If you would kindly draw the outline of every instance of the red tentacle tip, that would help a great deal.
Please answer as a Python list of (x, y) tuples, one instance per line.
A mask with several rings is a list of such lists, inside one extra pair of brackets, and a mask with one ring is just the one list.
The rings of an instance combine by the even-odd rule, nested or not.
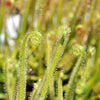
[(12, 7), (13, 7), (11, 2), (7, 0), (5, 3), (8, 8), (12, 9)]

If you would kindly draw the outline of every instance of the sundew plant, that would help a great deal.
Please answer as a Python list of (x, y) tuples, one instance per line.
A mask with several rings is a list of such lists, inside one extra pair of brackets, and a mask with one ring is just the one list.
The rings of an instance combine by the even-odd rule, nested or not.
[(0, 100), (100, 100), (100, 0), (0, 0)]

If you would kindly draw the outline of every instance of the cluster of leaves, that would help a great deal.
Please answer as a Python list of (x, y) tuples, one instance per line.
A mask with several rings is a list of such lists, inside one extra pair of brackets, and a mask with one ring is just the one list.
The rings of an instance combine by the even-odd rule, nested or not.
[[(5, 37), (3, 44), (0, 37), (0, 99), (15, 100), (73, 100), (100, 100), (100, 27), (100, 11), (99, 3), (100, 5), (100, 0), (76, 0), (60, 0), (0, 0), (0, 35), (1, 37), (2, 31)], [(6, 27), (6, 21), (7, 17), (12, 16), (18, 14), (20, 17), (19, 27), (15, 30), (17, 33), (17, 38), (12, 38), (10, 37)], [(13, 39), (14, 45), (12, 46), (9, 42), (8, 38)]]

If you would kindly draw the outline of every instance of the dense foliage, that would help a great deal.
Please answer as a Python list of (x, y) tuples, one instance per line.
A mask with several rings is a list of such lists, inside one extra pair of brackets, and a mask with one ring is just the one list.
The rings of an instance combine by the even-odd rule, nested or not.
[(0, 0), (0, 100), (100, 100), (100, 6), (100, 0)]

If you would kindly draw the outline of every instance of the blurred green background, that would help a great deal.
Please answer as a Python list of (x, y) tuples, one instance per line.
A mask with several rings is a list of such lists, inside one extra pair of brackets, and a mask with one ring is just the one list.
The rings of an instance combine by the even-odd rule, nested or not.
[[(59, 71), (64, 74), (63, 75), (62, 79), (63, 83), (63, 94), (64, 94), (67, 87), (68, 79), (69, 81), (70, 77), (74, 64), (75, 66), (76, 58), (72, 55), (71, 51), (71, 47), (75, 44), (79, 44), (83, 46), (85, 48), (86, 52), (86, 56), (81, 68), (80, 69), (79, 74), (78, 72), (77, 84), (82, 83), (84, 83), (82, 79), (84, 76), (85, 78), (85, 82), (86, 90), (85, 92), (86, 96), (86, 100), (100, 100), (100, 0), (0, 0), (0, 99), (2, 100), (6, 100), (5, 79), (4, 69), (4, 65), (8, 66), (9, 70), (9, 74), (8, 78), (11, 83), (11, 91), (17, 91), (17, 85), (19, 78), (19, 67), (20, 50), (22, 41), (26, 33), (30, 32), (31, 31), (40, 31), (43, 36), (44, 37), (42, 45), (36, 49), (33, 48), (31, 43), (30, 42), (28, 43), (27, 60), (27, 69), (28, 67), (27, 74), (27, 100), (29, 95), (34, 88), (34, 83), (36, 83), (41, 79), (43, 78), (45, 72), (48, 65), (47, 59), (52, 56), (51, 55), (55, 45), (54, 44), (57, 39), (58, 33), (60, 32), (56, 29), (60, 26), (64, 25), (68, 25), (71, 29), (71, 33), (70, 38), (65, 50), (62, 58), (58, 66), (57, 72)], [(77, 92), (78, 84), (76, 87), (75, 96), (76, 100), (80, 100), (81, 95)], [(47, 100), (53, 100), (48, 91), (48, 95), (46, 99)], [(56, 80), (56, 74), (55, 76), (54, 83)], [(54, 96), (56, 97), (56, 91)], [(7, 62), (8, 60), (9, 58), (9, 62)], [(56, 87), (54, 84), (54, 88)]]

